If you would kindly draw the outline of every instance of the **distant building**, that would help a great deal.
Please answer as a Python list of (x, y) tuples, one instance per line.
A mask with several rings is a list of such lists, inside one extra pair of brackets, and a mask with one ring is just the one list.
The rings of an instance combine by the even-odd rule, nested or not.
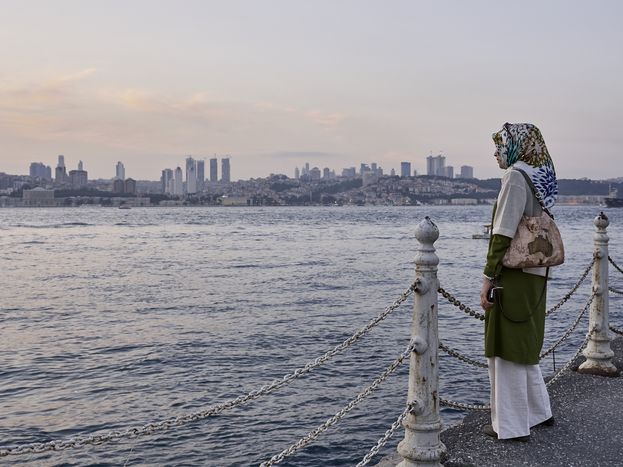
[(221, 181), (225, 183), (230, 183), (231, 181), (230, 164), (230, 159), (228, 158), (222, 158), (221, 161)]
[(28, 207), (45, 207), (56, 206), (56, 202), (54, 196), (54, 190), (48, 190), (38, 187), (31, 190), (23, 190), (22, 198), (23, 202), (23, 206)]
[(55, 170), (55, 185), (63, 185), (67, 183), (67, 174), (65, 165), (64, 156), (59, 154), (58, 158), (58, 162), (57, 166)]
[(392, 168), (390, 171), (390, 176), (393, 176), (391, 177), (395, 176), (395, 169)]
[(427, 156), (427, 175), (442, 176), (446, 176), (445, 165), (445, 160), (446, 160), (445, 156), (440, 155), (436, 156)]
[(183, 183), (183, 173), (181, 168), (177, 167), (175, 171), (174, 180), (174, 195), (181, 196), (184, 194)]
[(197, 163), (197, 191), (201, 192), (202, 191), (204, 190), (205, 186), (205, 161), (203, 160), (198, 160)]
[(342, 177), (353, 178), (356, 176), (356, 171), (355, 167), (352, 167), (348, 168), (344, 168), (342, 171)]
[(116, 174), (115, 179), (120, 180), (125, 180), (125, 169), (124, 164), (120, 161), (118, 161), (116, 165)]
[(444, 176), (450, 178), (454, 178), (454, 170), (453, 166), (446, 166), (444, 169)]
[(129, 194), (136, 194), (136, 182), (135, 180), (131, 178), (127, 178), (124, 182), (124, 193)]
[(52, 180), (51, 173), (51, 167), (46, 165), (42, 163), (32, 162), (30, 165), (30, 169), (29, 171), (30, 177), (45, 180)]
[(326, 180), (330, 179), (331, 177), (331, 173), (330, 169), (325, 167), (324, 169), (323, 167), (323, 173), (322, 178)]
[(115, 178), (113, 182), (113, 193), (117, 194), (121, 194), (125, 192), (125, 185), (124, 180), (116, 178)]
[(161, 176), (161, 187), (162, 193), (167, 194), (174, 194), (174, 175), (172, 169), (163, 169)]
[(210, 178), (209, 178), (211, 183), (217, 183), (218, 181), (218, 169), (217, 171), (218, 166), (218, 162), (217, 158), (211, 158), (210, 161)]
[(361, 163), (360, 166), (360, 175), (363, 176), (364, 174), (365, 173), (370, 171), (370, 169), (367, 164), (363, 163)]
[(69, 182), (72, 187), (77, 189), (86, 187), (88, 183), (88, 175), (87, 171), (81, 170), (71, 170), (69, 173)]
[(231, 196), (224, 195), (220, 199), (223, 206), (247, 206), (251, 204), (251, 200), (249, 198), (241, 196)]
[(310, 169), (309, 174), (312, 180), (320, 180), (321, 176), (321, 172), (319, 168), (317, 167), (312, 167), (314, 168)]
[(473, 168), (474, 167), (465, 165), (460, 167), (460, 178), (467, 179), (473, 179), (474, 177), (473, 172)]
[(196, 161), (190, 156), (186, 158), (186, 192), (189, 194), (193, 194), (197, 192), (197, 174), (196, 172), (197, 168)]
[(411, 163), (409, 162), (401, 162), (401, 177), (403, 178), (412, 176), (411, 175)]
[(298, 167), (295, 167), (294, 176), (294, 178), (298, 180), (300, 177), (300, 172)]

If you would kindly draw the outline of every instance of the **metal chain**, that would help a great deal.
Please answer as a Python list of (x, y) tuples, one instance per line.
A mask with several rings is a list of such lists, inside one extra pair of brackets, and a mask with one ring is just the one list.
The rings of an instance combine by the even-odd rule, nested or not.
[(288, 457), (306, 446), (318, 437), (322, 433), (332, 426), (339, 422), (342, 418), (379, 387), (396, 369), (410, 354), (415, 349), (416, 343), (412, 341), (399, 357), (378, 377), (373, 382), (373, 383), (362, 391), (343, 408), (330, 418), (286, 449), (264, 462), (260, 464), (260, 467), (269, 467), (278, 464)]
[(460, 352), (445, 345), (440, 341), (439, 344), (439, 348), (448, 354), (458, 359), (459, 360), (471, 365), (482, 368), (488, 368), (488, 364), (474, 360), (460, 353)]
[(380, 450), (387, 442), (391, 438), (395, 432), (401, 425), (403, 421), (410, 411), (414, 408), (415, 404), (409, 404), (405, 409), (391, 426), (363, 458), (355, 467), (363, 467), (367, 465), (375, 455), (377, 455)]
[(612, 287), (608, 287), (608, 290), (613, 293), (621, 295), (623, 295), (623, 291), (616, 289)]
[(565, 372), (570, 368), (587, 345), (591, 336), (593, 331), (586, 334), (586, 336), (583, 342), (575, 354), (546, 384), (547, 387), (551, 386), (554, 382), (558, 380), (563, 374)]
[(490, 405), (486, 405), (470, 404), (453, 401), (440, 398), (440, 404), (443, 406), (454, 408), (461, 410), (490, 410)]
[(615, 326), (609, 325), (609, 329), (613, 332), (620, 335), (623, 335), (623, 331), (614, 327)]
[(623, 274), (623, 269), (616, 264), (613, 259), (609, 256), (608, 255), (608, 259), (611, 264), (621, 273)]
[(580, 312), (577, 317), (572, 324), (562, 336), (559, 340), (555, 342), (552, 346), (545, 351), (541, 353), (539, 359), (541, 360), (555, 350), (564, 340), (568, 338), (575, 329), (586, 312), (588, 310), (596, 295), (592, 294), (584, 308)]
[[(562, 305), (566, 303), (577, 290), (587, 277), (595, 262), (595, 258), (594, 256), (589, 264), (585, 269), (579, 279), (569, 292), (553, 307), (546, 311), (546, 316), (548, 316), (559, 309)], [(486, 317), (482, 314), (475, 311), (468, 306), (464, 304), (451, 294), (441, 287), (437, 291), (450, 303), (471, 316), (483, 321)]]
[(57, 440), (41, 443), (34, 443), (4, 448), (0, 448), (0, 458), (12, 455), (31, 454), (52, 451), (57, 451), (104, 443), (124, 438), (133, 438), (150, 434), (214, 416), (224, 411), (237, 407), (288, 384), (313, 370), (350, 346), (366, 334), (376, 325), (402, 304), (417, 287), (417, 282), (414, 282), (399, 298), (365, 326), (343, 342), (316, 359), (309, 362), (304, 366), (249, 393), (210, 407), (205, 410), (152, 423), (139, 427), (134, 427), (121, 431), (111, 431), (107, 433), (84, 436), (79, 436), (65, 440)]
[(577, 290), (584, 281), (588, 275), (592, 268), (596, 260), (595, 256), (594, 254), (593, 258), (589, 264), (585, 269), (583, 273), (578, 281), (568, 293), (553, 307), (546, 311), (546, 317), (552, 313), (558, 310), (563, 304), (567, 302), (570, 298)]
[(462, 311), (479, 320), (484, 321), (485, 317), (484, 315), (475, 311), (468, 306), (459, 301), (458, 299), (444, 289), (440, 287), (438, 291), (442, 296), (448, 300), (448, 302), (457, 307)]

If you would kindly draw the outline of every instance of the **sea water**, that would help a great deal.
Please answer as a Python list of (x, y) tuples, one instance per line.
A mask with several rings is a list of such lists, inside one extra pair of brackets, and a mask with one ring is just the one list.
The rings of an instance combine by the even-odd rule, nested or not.
[[(477, 311), (487, 241), (471, 239), (490, 219), (490, 206), (443, 207), (136, 208), (129, 210), (96, 207), (0, 210), (0, 266), (3, 274), (0, 290), (0, 447), (125, 429), (202, 410), (255, 389), (304, 365), (343, 341), (399, 297), (414, 280), (415, 226), (428, 215), (441, 230), (437, 248), (441, 286)], [(144, 437), (66, 451), (0, 459), (5, 465), (182, 465), (237, 466), (256, 465), (284, 449), (337, 412), (378, 376), (409, 344), (412, 298), (356, 344), (302, 379), (247, 404), (214, 417)], [(310, 446), (287, 459), (282, 466), (337, 466), (357, 464), (402, 411), (406, 402), (408, 362), (364, 402)], [(554, 210), (567, 248), (567, 262), (554, 270), (548, 293), (548, 308), (566, 294), (592, 259), (594, 220), (600, 207), (562, 207)], [(440, 365), (440, 397), (470, 403), (488, 402), (487, 372), (442, 355)], [(468, 316), (440, 298), (440, 339), (470, 357), (483, 362), (483, 323)], [(562, 335), (589, 298), (591, 277), (547, 323), (545, 347)], [(610, 255), (623, 264), (621, 212), (610, 209)], [(587, 317), (556, 353), (558, 369), (574, 353), (587, 331)], [(446, 425), (460, 420), (463, 414), (445, 408), (441, 414)], [(392, 453), (403, 435), (400, 430), (380, 454)], [(550, 356), (541, 364), (545, 376), (554, 372)], [(623, 322), (616, 314), (617, 297), (612, 297), (612, 322)], [(623, 277), (611, 268), (612, 284), (623, 283)]]

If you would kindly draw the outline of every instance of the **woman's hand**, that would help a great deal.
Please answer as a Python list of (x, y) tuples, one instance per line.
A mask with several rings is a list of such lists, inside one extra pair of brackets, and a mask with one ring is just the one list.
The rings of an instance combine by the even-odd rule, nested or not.
[(483, 309), (486, 310), (492, 307), (494, 303), (488, 301), (487, 296), (489, 291), (493, 286), (492, 282), (488, 278), (483, 278), (483, 282), (480, 293), (480, 304)]

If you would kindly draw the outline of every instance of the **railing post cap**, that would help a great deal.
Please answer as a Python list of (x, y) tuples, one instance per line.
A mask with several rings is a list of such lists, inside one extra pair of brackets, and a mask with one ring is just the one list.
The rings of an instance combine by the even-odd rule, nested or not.
[(609, 220), (605, 213), (602, 210), (599, 215), (594, 218), (594, 225), (598, 228), (603, 229), (609, 226)]
[(431, 244), (435, 242), (439, 237), (439, 230), (435, 223), (427, 216), (416, 226), (415, 232), (415, 236), (418, 241), (425, 244)]

